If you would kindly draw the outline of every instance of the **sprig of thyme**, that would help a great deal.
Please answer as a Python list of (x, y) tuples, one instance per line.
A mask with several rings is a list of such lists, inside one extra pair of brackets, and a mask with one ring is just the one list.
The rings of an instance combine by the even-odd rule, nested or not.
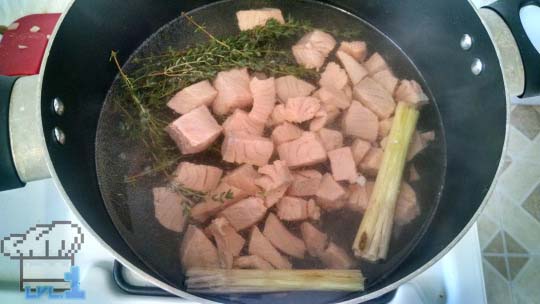
[(290, 20), (283, 24), (271, 20), (264, 26), (260, 26), (250, 30), (241, 32), (236, 35), (219, 39), (207, 31), (205, 27), (195, 22), (192, 17), (184, 14), (187, 20), (195, 26), (196, 30), (205, 33), (210, 40), (206, 43), (198, 44), (183, 50), (169, 50), (164, 54), (135, 59), (141, 64), (139, 68), (134, 70), (132, 78), (137, 90), (151, 108), (163, 107), (165, 102), (174, 94), (181, 89), (199, 81), (214, 78), (218, 72), (234, 68), (247, 67), (252, 71), (265, 73), (272, 76), (294, 75), (301, 78), (314, 79), (318, 75), (315, 71), (297, 65), (288, 47), (279, 46), (283, 41), (308, 31), (311, 27), (301, 22)]
[(268, 21), (266, 25), (225, 37), (216, 37), (189, 15), (183, 14), (187, 21), (193, 25), (196, 31), (202, 32), (210, 39), (206, 42), (197, 44), (182, 50), (170, 49), (163, 53), (140, 58), (134, 58), (135, 67), (130, 70), (130, 75), (126, 74), (119, 63), (116, 51), (111, 52), (111, 61), (114, 61), (127, 94), (116, 99), (114, 104), (123, 117), (124, 128), (131, 138), (141, 142), (147, 149), (152, 161), (151, 169), (129, 177), (127, 181), (133, 181), (141, 177), (159, 172), (169, 173), (178, 160), (183, 157), (165, 131), (165, 127), (175, 118), (175, 114), (166, 107), (166, 102), (177, 92), (183, 88), (202, 80), (214, 78), (218, 72), (234, 68), (246, 67), (253, 72), (262, 72), (271, 76), (293, 75), (303, 79), (316, 80), (317, 72), (298, 65), (291, 54), (289, 42), (303, 34), (314, 29), (309, 23), (290, 18), (282, 24), (274, 20)]
[(234, 193), (229, 189), (228, 191), (219, 193), (220, 194), (215, 194), (210, 198), (214, 201), (215, 201), (219, 202), (223, 204), (225, 201), (226, 200), (230, 200), (234, 198)]
[(117, 52), (111, 51), (110, 61), (113, 61), (117, 68), (124, 88), (129, 96), (115, 100), (115, 106), (121, 113), (124, 119), (123, 123), (124, 129), (134, 140), (141, 141), (147, 149), (152, 159), (152, 168), (126, 178), (126, 182), (134, 182), (137, 178), (154, 173), (166, 170), (175, 165), (182, 156), (178, 154), (177, 149), (169, 138), (164, 130), (167, 125), (170, 121), (166, 118), (168, 114), (161, 112), (161, 113), (150, 107), (130, 77), (124, 72), (118, 60)]
[(206, 197), (207, 193), (202, 191), (195, 190), (187, 187), (182, 184), (171, 182), (169, 185), (170, 190), (171, 190), (179, 194), (186, 199), (190, 201), (190, 205), (193, 205), (200, 202)]

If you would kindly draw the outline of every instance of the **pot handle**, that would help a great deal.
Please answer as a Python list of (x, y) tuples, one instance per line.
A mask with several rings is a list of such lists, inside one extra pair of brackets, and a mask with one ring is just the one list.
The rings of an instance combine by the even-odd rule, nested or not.
[(23, 187), (25, 183), (21, 181), (17, 172), (12, 154), (9, 131), (9, 109), (12, 89), (18, 77), (6, 76), (0, 76), (0, 191), (1, 191)]
[(540, 0), (498, 0), (490, 4), (485, 6), (482, 8), (490, 9), (499, 15), (509, 28), (514, 38), (520, 53), (523, 64), (525, 80), (523, 92), (519, 97), (524, 98), (536, 96), (540, 95), (540, 74), (538, 71), (538, 67), (540, 67), (540, 54), (536, 49), (530, 40), (521, 22), (520, 15), (520, 9), (531, 4), (540, 6)]

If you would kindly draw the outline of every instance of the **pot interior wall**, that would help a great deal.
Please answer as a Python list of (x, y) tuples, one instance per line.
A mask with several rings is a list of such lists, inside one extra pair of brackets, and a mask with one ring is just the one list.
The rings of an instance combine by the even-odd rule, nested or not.
[[(397, 7), (390, 1), (349, 1), (329, 2), (360, 17), (380, 30), (396, 43), (420, 70), (438, 105), (446, 133), (447, 175), (439, 207), (425, 235), (399, 268), (372, 286), (371, 290), (378, 290), (406, 276), (429, 261), (449, 244), (473, 217), (490, 185), (498, 164), (504, 139), (505, 125), (505, 95), (497, 57), (489, 39), (478, 18), (466, 1), (430, 1), (404, 0)], [(147, 38), (160, 27), (178, 16), (180, 11), (189, 11), (211, 1), (146, 1), (114, 2), (100, 0), (96, 1), (76, 1), (61, 26), (51, 49), (45, 72), (42, 96), (42, 113), (47, 145), (57, 174), (66, 192), (75, 206), (94, 231), (117, 252), (139, 268), (160, 279), (165, 280), (145, 265), (122, 238), (109, 217), (99, 190), (95, 164), (95, 143), (98, 118), (106, 94), (116, 74), (114, 67), (108, 60), (111, 50), (118, 50), (122, 62)], [(54, 96), (61, 98), (67, 106), (63, 117), (55, 116), (49, 109)], [(54, 126), (59, 126), (66, 132), (67, 142), (63, 147), (54, 143), (50, 135)], [(469, 52), (459, 49), (459, 39), (465, 32), (474, 37), (475, 45)], [(478, 76), (471, 75), (470, 65), (474, 57), (482, 58), (486, 69)], [(346, 294), (332, 300), (345, 300), (359, 296), (359, 294)], [(321, 295), (316, 297), (311, 293), (308, 298), (311, 303), (315, 297), (322, 302), (327, 299)], [(255, 5), (260, 5), (261, 1), (250, 1)], [(301, 294), (294, 302), (305, 298)]]

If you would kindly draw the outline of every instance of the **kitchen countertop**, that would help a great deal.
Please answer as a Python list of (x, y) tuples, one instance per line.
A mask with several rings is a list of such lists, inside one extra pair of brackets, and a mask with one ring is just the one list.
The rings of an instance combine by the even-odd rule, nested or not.
[[(477, 222), (479, 237), (482, 250), (483, 270), (487, 300), (491, 304), (503, 304), (540, 303), (540, 288), (538, 288), (540, 280), (540, 106), (511, 105), (509, 115), (508, 152), (503, 156), (504, 168), (498, 177), (494, 190)], [(536, 48), (540, 51), (540, 24), (540, 7), (532, 7), (520, 13), (525, 27), (533, 30), (527, 32)], [(472, 0), (477, 6), (486, 5), (493, 0)], [(534, 97), (535, 102), (540, 105), (540, 97)]]
[(540, 291), (538, 283), (540, 279), (540, 106), (520, 106), (511, 106), (509, 133), (509, 144), (507, 153), (504, 157), (505, 168), (500, 174), (495, 189), (478, 221), (479, 236), (483, 255), (483, 267), (488, 303), (514, 304), (525, 303), (540, 303)]

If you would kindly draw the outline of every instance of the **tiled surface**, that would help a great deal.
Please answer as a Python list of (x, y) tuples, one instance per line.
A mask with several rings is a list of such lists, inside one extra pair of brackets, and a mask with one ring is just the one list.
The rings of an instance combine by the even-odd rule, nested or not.
[(513, 125), (527, 137), (531, 139), (535, 138), (540, 132), (540, 113), (534, 110), (527, 107), (516, 107), (511, 113), (511, 121), (513, 121)]
[(509, 142), (507, 153), (503, 159), (503, 170), (498, 178), (495, 189), (478, 221), (479, 237), (483, 252), (483, 267), (488, 303), (529, 304), (540, 303), (540, 107), (524, 106), (512, 106), (510, 115)]

